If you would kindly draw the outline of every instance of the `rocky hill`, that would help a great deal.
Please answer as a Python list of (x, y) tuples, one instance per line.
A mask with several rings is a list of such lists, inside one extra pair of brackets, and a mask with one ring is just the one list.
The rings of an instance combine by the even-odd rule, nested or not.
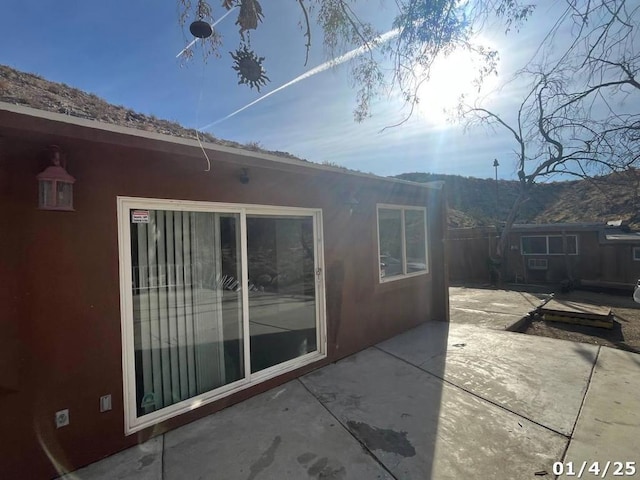
[[(621, 219), (635, 229), (640, 229), (640, 170), (631, 169), (627, 171), (584, 180), (542, 183), (534, 185), (531, 197), (523, 206), (517, 219), (518, 223), (599, 222)], [(439, 180), (446, 182), (448, 202), (450, 209), (449, 224), (453, 227), (464, 227), (492, 225), (506, 218), (510, 208), (518, 194), (519, 185), (517, 181), (498, 180), (497, 200), (495, 179), (482, 179), (452, 175), (443, 175), (423, 173), (407, 173), (397, 176), (402, 179), (423, 182)]]
[[(142, 114), (122, 106), (113, 105), (93, 94), (78, 89), (65, 84), (49, 81), (37, 75), (19, 71), (5, 65), (0, 65), (0, 102), (22, 105), (42, 110), (83, 118), (180, 137), (193, 139), (197, 138), (196, 130), (186, 128), (177, 123)], [(217, 138), (209, 133), (198, 132), (199, 138), (208, 142), (274, 154), (280, 156), (300, 159), (286, 152), (264, 150), (254, 143), (243, 145), (238, 143)]]

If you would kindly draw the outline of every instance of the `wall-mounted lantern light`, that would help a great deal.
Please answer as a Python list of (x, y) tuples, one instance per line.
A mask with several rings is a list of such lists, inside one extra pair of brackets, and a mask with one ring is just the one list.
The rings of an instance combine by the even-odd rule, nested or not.
[(352, 193), (345, 195), (345, 199), (344, 201), (345, 205), (349, 207), (349, 213), (351, 216), (356, 209), (357, 209), (360, 204), (360, 200)]
[(37, 175), (39, 195), (39, 209), (50, 210), (73, 211), (73, 185), (75, 182), (75, 178), (68, 174), (63, 165), (63, 154), (60, 148), (56, 144), (49, 147), (48, 154), (51, 164), (43, 171)]

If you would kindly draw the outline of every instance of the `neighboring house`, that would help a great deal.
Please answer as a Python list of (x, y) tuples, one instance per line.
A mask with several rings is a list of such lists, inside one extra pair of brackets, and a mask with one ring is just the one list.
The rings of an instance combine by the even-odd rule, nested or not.
[[(506, 248), (504, 266), (505, 280), (509, 282), (558, 285), (568, 281), (577, 285), (631, 289), (640, 277), (640, 232), (632, 232), (620, 222), (610, 222), (609, 224), (597, 223), (519, 224), (513, 225)], [(453, 229), (449, 230), (451, 281), (489, 281), (489, 274), (487, 260), (495, 251), (498, 235), (495, 228), (480, 227), (472, 229)]]
[[(511, 274), (519, 280), (529, 283), (544, 283), (559, 284), (564, 281), (570, 281), (577, 285), (623, 288), (632, 289), (640, 276), (640, 235), (630, 231), (619, 223), (615, 225), (599, 223), (563, 223), (559, 224), (514, 224), (509, 240), (507, 265)], [(639, 257), (635, 261), (634, 250)]]
[[(0, 230), (0, 280), (2, 343), (0, 347), (0, 470), (2, 478), (46, 478), (72, 470), (242, 400), (427, 321), (449, 319), (445, 246), (446, 212), (441, 184), (421, 184), (373, 176), (223, 144), (205, 143), (0, 102), (0, 199), (3, 224)], [(56, 180), (44, 169), (60, 159)], [(72, 201), (72, 211), (53, 211)]]

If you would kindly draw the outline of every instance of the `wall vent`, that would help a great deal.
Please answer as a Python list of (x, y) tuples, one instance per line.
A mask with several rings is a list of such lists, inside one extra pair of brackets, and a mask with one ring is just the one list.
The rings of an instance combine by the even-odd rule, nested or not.
[(531, 270), (547, 270), (548, 268), (548, 263), (547, 259), (533, 258), (529, 258), (528, 261), (528, 268)]

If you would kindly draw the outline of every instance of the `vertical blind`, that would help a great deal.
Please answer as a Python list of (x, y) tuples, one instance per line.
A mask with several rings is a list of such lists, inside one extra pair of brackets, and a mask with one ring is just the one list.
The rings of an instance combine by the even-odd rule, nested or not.
[(222, 266), (220, 232), (220, 214), (212, 213), (150, 210), (147, 223), (131, 223), (134, 333), (137, 407), (140, 416), (211, 390), (227, 383), (225, 368), (224, 331), (222, 308)]
[(126, 210), (129, 216), (130, 250), (130, 284), (125, 287), (132, 308), (127, 315), (133, 326), (133, 374), (130, 378), (131, 393), (135, 392), (136, 417), (140, 418), (176, 404), (176, 412), (193, 404), (177, 404), (209, 392), (219, 391), (224, 385), (231, 391), (243, 381), (250, 382), (253, 374), (318, 351), (317, 280), (314, 222), (313, 215), (242, 214), (238, 212), (151, 210), (130, 208)]

